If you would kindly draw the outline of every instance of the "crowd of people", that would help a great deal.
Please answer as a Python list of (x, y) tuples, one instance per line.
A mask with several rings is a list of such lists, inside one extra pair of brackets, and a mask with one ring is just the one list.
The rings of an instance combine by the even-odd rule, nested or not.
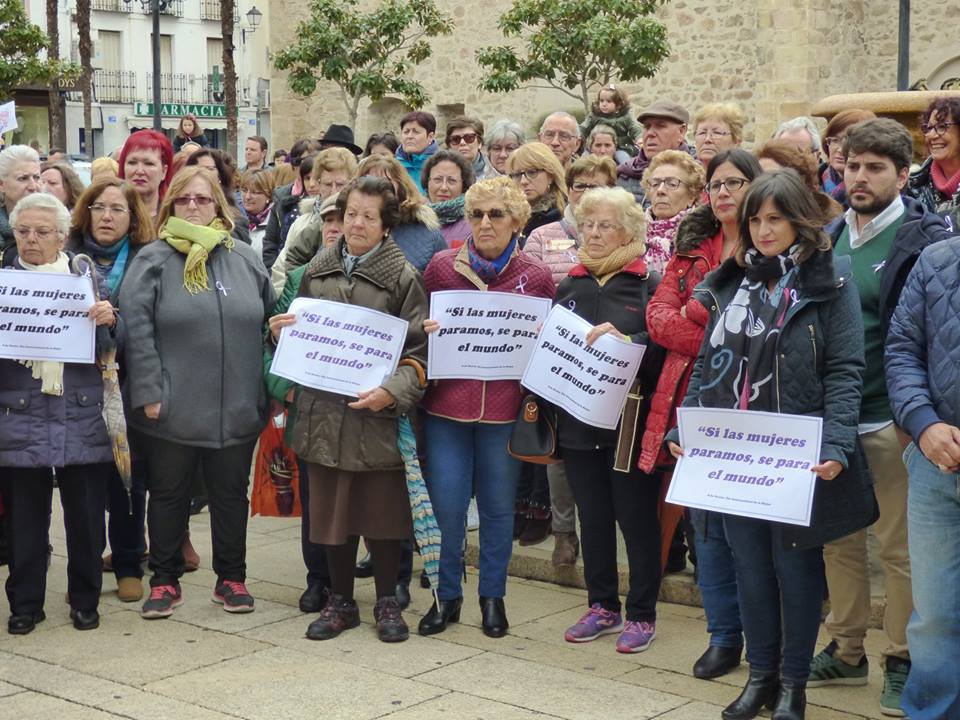
[[(227, 612), (252, 612), (256, 602), (245, 586), (249, 476), (256, 443), (270, 416), (287, 411), (286, 439), (299, 461), (305, 589), (300, 600), (310, 640), (331, 639), (361, 624), (353, 578), (374, 576), (376, 633), (383, 642), (404, 641), (415, 547), (401, 438), (403, 422), (417, 426), (418, 453), (441, 535), (435, 601), (416, 629), (430, 636), (459, 621), (464, 598), (464, 543), (468, 525), (479, 525), (478, 595), (484, 635), (498, 639), (509, 632), (506, 577), (514, 541), (533, 546), (554, 535), (553, 564), (573, 567), (581, 553), (588, 597), (584, 615), (563, 634), (573, 644), (616, 634), (616, 652), (645, 652), (657, 637), (657, 599), (663, 575), (693, 564), (707, 620), (707, 647), (691, 669), (698, 679), (718, 678), (748, 660), (749, 680), (721, 717), (748, 720), (767, 706), (776, 720), (804, 718), (807, 687), (866, 684), (870, 670), (864, 644), (871, 613), (867, 529), (876, 537), (885, 584), (882, 713), (922, 720), (960, 718), (960, 677), (949, 660), (960, 656), (960, 422), (957, 296), (960, 276), (960, 99), (935, 99), (920, 119), (928, 156), (916, 167), (911, 131), (863, 109), (840, 112), (821, 131), (809, 117), (789, 120), (752, 152), (742, 147), (746, 117), (734, 103), (709, 104), (695, 111), (661, 99), (635, 115), (622, 88), (603, 86), (585, 121), (554, 111), (531, 139), (517, 121), (455, 117), (439, 137), (435, 116), (415, 110), (359, 147), (349, 127), (338, 125), (270, 156), (265, 137), (246, 140), (243, 167), (208, 142), (195, 116), (184, 116), (173, 140), (151, 129), (134, 132), (115, 156), (96, 159), (86, 188), (65, 159), (41, 161), (35, 149), (15, 145), (0, 152), (2, 267), (19, 272), (77, 273), (76, 255), (91, 257), (101, 298), (89, 310), (98, 348), (116, 349), (132, 452), (132, 492), (127, 499), (101, 415), (105, 385), (95, 364), (0, 359), (0, 491), (9, 575), (9, 633), (28, 634), (43, 620), (50, 510), (55, 482), (65, 520), (70, 615), (77, 630), (96, 629), (103, 568), (115, 573), (120, 600), (140, 602), (144, 619), (168, 618), (186, 598), (179, 579), (200, 562), (190, 541), (189, 518), (199, 498), (210, 506), (215, 600)], [(607, 335), (647, 346), (618, 428), (600, 429), (556, 408), (557, 464), (530, 464), (507, 451), (525, 392), (518, 380), (426, 379), (428, 339), (445, 321), (430, 316), (430, 296), (446, 289), (506, 293), (549, 299), (590, 323), (586, 346)], [(664, 499), (681, 447), (676, 412), (683, 405), (815, 416), (823, 422), (811, 523), (800, 526), (668, 504)], [(351, 398), (301, 385), (269, 372), (279, 339), (298, 319), (289, 309), (296, 298), (326, 299), (403, 318), (409, 325), (395, 373)], [(623, 536), (630, 582), (624, 603), (618, 592), (617, 530)], [(816, 652), (823, 599), (830, 643)], [(145, 600), (142, 582), (144, 557), (151, 573)]]

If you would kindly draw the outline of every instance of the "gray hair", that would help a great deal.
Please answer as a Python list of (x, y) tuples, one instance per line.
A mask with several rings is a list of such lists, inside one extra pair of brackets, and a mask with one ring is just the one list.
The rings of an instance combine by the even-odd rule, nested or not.
[(69, 211), (59, 199), (47, 193), (33, 193), (22, 198), (15, 206), (10, 214), (9, 221), (11, 226), (15, 226), (21, 212), (28, 210), (44, 210), (53, 211), (56, 217), (56, 224), (58, 232), (65, 236), (69, 231), (71, 219)]
[(625, 229), (631, 241), (645, 241), (645, 227), (644, 210), (636, 201), (634, 195), (620, 187), (600, 187), (588, 191), (583, 195), (574, 210), (574, 216), (578, 227), (601, 206), (611, 207), (615, 210), (618, 221)]
[(12, 171), (15, 164), (23, 162), (34, 162), (39, 164), (40, 160), (39, 155), (36, 150), (26, 145), (11, 145), (0, 152), (0, 180), (6, 180)]
[(596, 135), (603, 134), (610, 135), (613, 139), (614, 145), (617, 145), (617, 135), (615, 130), (611, 126), (601, 123), (599, 123), (592, 129), (588, 136), (586, 146), (588, 150), (591, 147)]
[(783, 134), (800, 130), (806, 130), (811, 138), (811, 152), (820, 152), (821, 142), (820, 133), (815, 123), (811, 118), (804, 116), (799, 116), (783, 122), (778, 127), (773, 136), (773, 139), (779, 139)]
[(540, 132), (542, 133), (547, 122), (552, 119), (557, 118), (568, 120), (572, 122), (575, 128), (580, 126), (576, 118), (571, 114), (564, 111), (555, 111), (557, 112), (550, 113), (543, 121), (540, 128)]
[(485, 146), (488, 151), (492, 144), (495, 142), (503, 140), (509, 136), (515, 137), (518, 143), (522, 146), (526, 141), (525, 134), (521, 125), (514, 121), (506, 119), (501, 119), (494, 124), (487, 134), (485, 140)]

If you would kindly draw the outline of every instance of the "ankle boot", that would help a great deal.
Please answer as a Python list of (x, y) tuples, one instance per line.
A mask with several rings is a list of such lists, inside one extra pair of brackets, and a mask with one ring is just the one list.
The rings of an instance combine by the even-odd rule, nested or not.
[(441, 600), (438, 607), (436, 601), (428, 612), (420, 621), (418, 627), (418, 634), (425, 636), (441, 633), (447, 628), (448, 623), (458, 623), (460, 618), (462, 603), (462, 597), (451, 600)]
[(772, 709), (776, 700), (779, 681), (775, 674), (759, 673), (751, 670), (749, 679), (739, 697), (722, 711), (721, 715), (724, 720), (751, 720), (756, 717), (763, 706)]
[(772, 720), (804, 720), (806, 703), (805, 692), (806, 683), (787, 680), (781, 680), (772, 715)]
[(494, 638), (499, 638), (506, 635), (509, 625), (505, 612), (505, 608), (503, 598), (490, 598), (480, 597), (480, 605), (482, 620), (482, 625), (483, 633), (489, 637)]

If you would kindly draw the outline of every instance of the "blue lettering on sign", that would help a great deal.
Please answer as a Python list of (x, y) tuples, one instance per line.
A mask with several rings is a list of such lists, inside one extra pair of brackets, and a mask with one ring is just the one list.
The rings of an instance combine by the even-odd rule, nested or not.
[(107, 119), (109, 124), (110, 123), (116, 123), (117, 121), (117, 116), (115, 115), (109, 115)]

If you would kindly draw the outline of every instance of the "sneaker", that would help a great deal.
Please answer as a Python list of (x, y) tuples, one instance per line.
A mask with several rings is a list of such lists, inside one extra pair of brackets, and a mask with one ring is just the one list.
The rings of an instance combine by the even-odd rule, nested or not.
[(173, 610), (183, 603), (180, 585), (167, 585), (151, 586), (150, 595), (141, 608), (141, 617), (148, 619), (157, 619), (166, 618), (173, 614)]
[(222, 580), (216, 585), (212, 599), (212, 602), (222, 605), (225, 612), (238, 613), (248, 613), (254, 611), (254, 600), (247, 590), (243, 582), (230, 580)]
[(868, 681), (868, 661), (865, 655), (857, 665), (851, 665), (834, 656), (838, 648), (836, 641), (831, 641), (825, 648), (812, 659), (810, 673), (807, 683), (807, 687), (817, 687), (829, 685), (866, 685)]
[(342, 596), (331, 592), (327, 596), (327, 601), (318, 619), (309, 624), (305, 637), (312, 640), (328, 640), (336, 637), (345, 630), (355, 628), (360, 625), (359, 611), (355, 600), (347, 600)]
[(572, 626), (566, 630), (564, 637), (565, 641), (577, 643), (591, 641), (603, 635), (617, 633), (623, 628), (622, 616), (619, 612), (615, 612), (604, 609), (599, 603), (594, 603), (586, 613)]
[(901, 697), (911, 666), (910, 660), (894, 657), (887, 657), (885, 661), (883, 690), (880, 699), (880, 710), (883, 715), (897, 717), (904, 717), (905, 713), (901, 708)]
[(389, 596), (378, 599), (374, 609), (374, 615), (378, 637), (383, 642), (401, 642), (407, 640), (409, 636), (408, 627), (402, 617), (400, 605), (396, 597)]
[(644, 651), (649, 648), (656, 636), (655, 623), (631, 621), (627, 621), (617, 641), (616, 648), (617, 652), (624, 653), (635, 653)]

